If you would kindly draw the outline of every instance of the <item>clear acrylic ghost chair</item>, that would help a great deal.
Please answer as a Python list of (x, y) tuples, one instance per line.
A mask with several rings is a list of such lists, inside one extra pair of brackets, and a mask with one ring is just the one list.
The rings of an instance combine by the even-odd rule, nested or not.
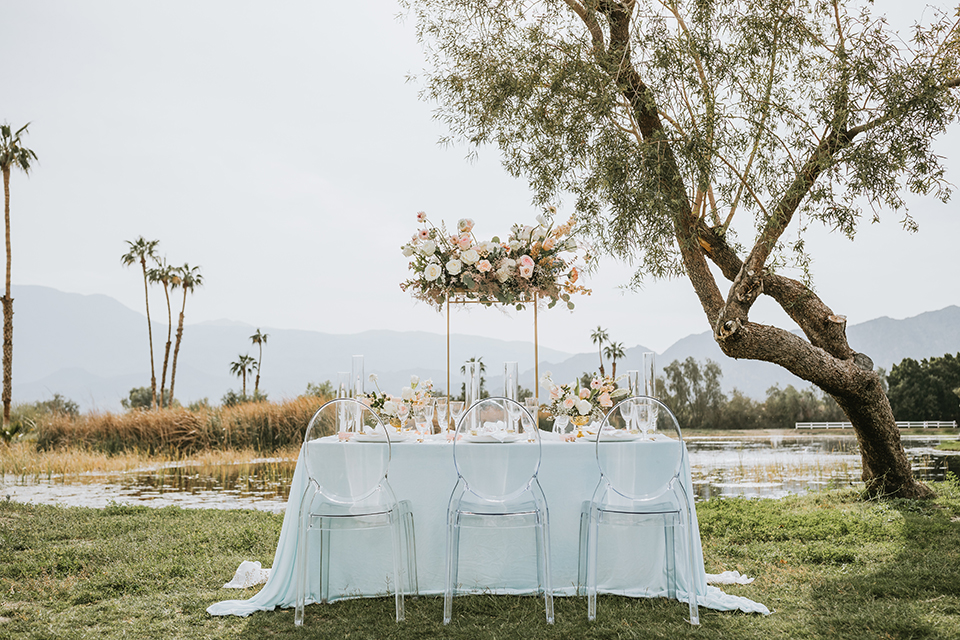
[[(581, 514), (578, 590), (581, 595), (585, 587), (588, 599), (588, 620), (596, 619), (597, 580), (600, 525), (622, 527), (655, 527), (662, 530), (664, 579), (668, 597), (677, 599), (677, 556), (687, 556), (679, 563), (685, 579), (691, 624), (699, 625), (695, 563), (693, 503), (683, 482), (684, 464), (686, 453), (679, 425), (673, 413), (661, 401), (645, 396), (634, 396), (621, 401), (607, 413), (595, 438), (595, 449), (601, 477), (592, 499), (583, 503)], [(642, 439), (643, 416), (654, 416), (660, 436), (655, 442)], [(676, 438), (670, 442), (662, 441), (665, 434)], [(683, 532), (679, 547), (676, 531)]]
[[(323, 405), (312, 418), (306, 431), (302, 454), (308, 479), (302, 498), (299, 518), (295, 624), (302, 625), (308, 588), (308, 572), (319, 568), (319, 602), (326, 603), (330, 598), (329, 571), (332, 557), (338, 563), (357, 561), (366, 563), (370, 558), (332, 554), (331, 549), (338, 537), (359, 529), (382, 528), (390, 537), (392, 561), (388, 582), (394, 589), (397, 622), (404, 620), (404, 591), (417, 594), (417, 582), (413, 515), (408, 501), (398, 501), (386, 478), (391, 455), (390, 431), (376, 413), (355, 399), (338, 398)], [(348, 441), (320, 440), (325, 436), (346, 430), (346, 423), (360, 426), (360, 431), (352, 434)], [(310, 554), (310, 532), (318, 529), (320, 541), (319, 567), (307, 566), (317, 558)]]
[[(474, 403), (460, 418), (453, 446), (453, 455), (458, 478), (448, 505), (447, 555), (443, 622), (447, 625), (451, 621), (453, 596), (457, 585), (461, 528), (479, 527), (516, 528), (534, 528), (536, 537), (538, 586), (544, 593), (547, 623), (554, 623), (554, 613), (550, 563), (549, 522), (547, 503), (537, 478), (541, 452), (539, 432), (531, 415), (521, 404), (506, 398), (488, 398)], [(499, 431), (490, 427), (519, 418), (520, 422), (517, 432)]]

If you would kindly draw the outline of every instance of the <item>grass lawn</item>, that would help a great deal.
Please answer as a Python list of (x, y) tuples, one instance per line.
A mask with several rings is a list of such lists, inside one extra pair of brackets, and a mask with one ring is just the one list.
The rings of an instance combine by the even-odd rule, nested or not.
[(66, 508), (0, 503), (0, 639), (107, 638), (472, 638), (757, 638), (960, 638), (960, 484), (953, 478), (933, 485), (939, 497), (930, 501), (863, 501), (851, 490), (775, 500), (714, 500), (697, 505), (708, 572), (734, 568), (757, 579), (752, 585), (723, 587), (725, 591), (760, 601), (775, 612), (768, 617), (702, 609), (699, 629), (685, 623), (686, 604), (673, 601), (600, 596), (597, 623), (587, 623), (584, 598), (556, 598), (556, 625), (545, 625), (542, 598), (497, 596), (458, 597), (451, 626), (442, 626), (442, 598), (426, 597), (407, 601), (407, 621), (395, 624), (391, 598), (362, 599), (308, 607), (305, 627), (294, 628), (292, 610), (259, 613), (246, 618), (208, 616), (205, 607), (218, 600), (250, 597), (259, 587), (244, 591), (220, 589), (242, 560), (259, 560), (270, 567), (281, 524), (281, 516), (251, 511), (190, 510), (116, 506), (104, 509)]

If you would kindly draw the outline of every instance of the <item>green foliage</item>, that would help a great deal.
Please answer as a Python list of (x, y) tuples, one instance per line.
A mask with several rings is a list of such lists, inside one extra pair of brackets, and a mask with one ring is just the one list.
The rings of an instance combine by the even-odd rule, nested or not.
[(796, 422), (835, 422), (847, 420), (842, 410), (830, 396), (812, 387), (798, 390), (789, 384), (784, 390), (778, 386), (770, 387), (765, 402), (757, 402), (734, 389), (729, 399), (721, 390), (722, 371), (719, 365), (709, 359), (702, 365), (690, 357), (683, 362), (675, 360), (665, 367), (663, 378), (658, 378), (658, 392), (665, 403), (674, 412), (683, 428), (710, 429), (793, 429)]
[(221, 405), (225, 407), (232, 407), (247, 403), (254, 403), (267, 401), (267, 394), (258, 391), (248, 395), (229, 389), (221, 399)]
[(210, 403), (208, 398), (206, 397), (191, 403), (187, 406), (188, 410), (192, 412), (198, 412), (212, 409), (212, 405)]
[(701, 628), (685, 623), (686, 604), (674, 600), (599, 596), (597, 621), (588, 622), (583, 598), (556, 597), (556, 625), (544, 624), (542, 597), (491, 595), (457, 596), (452, 624), (442, 625), (442, 600), (433, 596), (406, 600), (406, 622), (394, 622), (392, 597), (364, 598), (307, 606), (305, 627), (294, 628), (292, 607), (243, 617), (210, 617), (205, 608), (218, 600), (253, 597), (261, 587), (241, 591), (220, 589), (244, 559), (271, 566), (284, 515), (252, 511), (134, 507), (114, 504), (104, 509), (68, 508), (0, 502), (0, 637), (36, 640), (51, 638), (205, 638), (234, 639), (275, 637), (362, 638), (448, 638), (458, 640), (581, 638), (735, 638), (739, 640), (887, 638), (957, 638), (960, 627), (960, 529), (953, 520), (960, 517), (960, 486), (954, 478), (932, 485), (939, 497), (931, 501), (862, 501), (853, 491), (829, 492), (780, 500), (723, 499), (696, 504), (707, 572), (735, 569), (757, 579), (752, 585), (725, 585), (722, 591), (765, 603), (775, 612), (767, 616), (701, 609)]
[(722, 373), (719, 365), (709, 359), (701, 366), (693, 357), (688, 357), (683, 363), (675, 360), (664, 368), (664, 402), (673, 410), (681, 425), (696, 425), (700, 428), (717, 428), (721, 421), (721, 410), (726, 399), (721, 390), (720, 383)]
[(0, 427), (0, 439), (9, 443), (14, 437), (22, 437), (34, 431), (39, 423), (52, 416), (62, 416), (74, 418), (78, 417), (80, 413), (78, 404), (56, 392), (51, 399), (27, 404), (20, 404), (13, 407), (11, 413), (9, 427)]
[(960, 422), (960, 398), (955, 390), (960, 384), (960, 353), (955, 355), (947, 354), (942, 357), (925, 359), (920, 362), (908, 358), (893, 366), (887, 380), (889, 387), (888, 397), (896, 419), (900, 421), (955, 420)]
[[(121, 400), (121, 404), (125, 410), (150, 410), (152, 407), (152, 393), (150, 387), (138, 387), (131, 389), (127, 398)], [(169, 389), (164, 389), (163, 394), (163, 408), (170, 408), (172, 402), (174, 406), (179, 406), (177, 402), (171, 398)]]
[[(471, 0), (407, 0), (416, 13), (419, 37), (429, 58), (422, 98), (437, 104), (437, 116), (451, 132), (445, 142), (462, 141), (474, 147), (496, 145), (510, 174), (527, 178), (537, 204), (549, 204), (569, 193), (581, 217), (580, 231), (592, 235), (603, 250), (635, 261), (638, 277), (682, 275), (677, 219), (698, 215), (725, 234), (735, 213), (750, 216), (740, 228), (748, 233), (773, 229), (798, 212), (853, 237), (866, 207), (871, 221), (880, 209), (903, 209), (905, 189), (946, 199), (950, 189), (931, 141), (956, 119), (958, 100), (954, 87), (960, 56), (951, 13), (936, 9), (929, 26), (917, 27), (908, 46), (902, 46), (899, 34), (857, 3), (725, 0), (608, 2), (476, 3)], [(808, 262), (800, 241), (773, 245), (773, 268), (792, 256), (802, 268)], [(915, 227), (911, 217), (904, 216), (904, 226)]]
[(830, 422), (847, 421), (846, 417), (840, 408), (833, 399), (823, 392), (810, 387), (802, 390), (796, 390), (791, 384), (781, 390), (778, 385), (767, 390), (767, 398), (764, 404), (765, 428), (776, 428), (783, 429), (794, 428), (796, 422)]
[(335, 386), (329, 379), (321, 383), (308, 383), (306, 390), (303, 395), (324, 398), (330, 398), (335, 397)]

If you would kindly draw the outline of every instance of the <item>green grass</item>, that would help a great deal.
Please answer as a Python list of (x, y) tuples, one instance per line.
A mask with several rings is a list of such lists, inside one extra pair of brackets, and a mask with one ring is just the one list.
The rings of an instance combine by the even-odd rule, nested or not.
[(707, 570), (736, 569), (757, 579), (752, 585), (723, 587), (725, 591), (762, 602), (775, 612), (771, 616), (701, 610), (701, 628), (685, 624), (686, 605), (673, 601), (600, 596), (597, 623), (587, 623), (585, 599), (557, 598), (555, 626), (545, 625), (542, 598), (497, 596), (458, 596), (451, 626), (441, 625), (442, 600), (431, 596), (407, 600), (407, 621), (395, 624), (391, 598), (361, 599), (308, 607), (305, 627), (294, 628), (292, 609), (258, 613), (246, 618), (207, 616), (206, 606), (221, 599), (250, 597), (257, 591), (219, 590), (242, 560), (259, 560), (270, 567), (282, 517), (253, 511), (190, 510), (116, 506), (100, 510), (0, 503), (0, 639), (107, 638), (460, 638), (730, 638), (734, 639), (809, 638), (960, 638), (960, 485), (954, 477), (933, 485), (939, 496), (932, 501), (864, 501), (853, 491), (838, 491), (779, 500), (714, 500), (697, 505)]

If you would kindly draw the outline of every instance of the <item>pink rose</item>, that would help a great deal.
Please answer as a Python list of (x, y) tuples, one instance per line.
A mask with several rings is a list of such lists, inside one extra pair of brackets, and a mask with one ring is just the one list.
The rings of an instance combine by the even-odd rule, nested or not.
[(519, 269), (519, 275), (525, 279), (529, 279), (532, 277), (534, 269), (532, 266), (521, 266)]
[(575, 406), (577, 398), (571, 394), (565, 397), (562, 403), (562, 407), (567, 410), (571, 409)]
[(531, 267), (531, 268), (535, 266), (535, 261), (530, 256), (525, 254), (518, 258), (517, 263), (522, 267)]
[(476, 266), (477, 270), (481, 272), (488, 272), (492, 270), (492, 265), (488, 260), (484, 259), (478, 262)]
[(423, 211), (421, 211), (417, 213), (417, 221), (420, 222), (425, 222), (427, 219), (426, 213)]
[(582, 399), (588, 399), (590, 396), (590, 390), (586, 388), (582, 388), (579, 393), (579, 397)]
[(459, 236), (456, 241), (457, 246), (459, 247), (461, 251), (465, 251), (469, 249), (472, 244), (472, 239), (469, 234), (465, 233)]
[(613, 407), (613, 402), (608, 392), (605, 392), (600, 395), (599, 400), (599, 404), (603, 407)]
[(471, 219), (460, 219), (458, 222), (458, 230), (462, 233), (468, 233), (473, 230), (474, 225), (474, 221)]

